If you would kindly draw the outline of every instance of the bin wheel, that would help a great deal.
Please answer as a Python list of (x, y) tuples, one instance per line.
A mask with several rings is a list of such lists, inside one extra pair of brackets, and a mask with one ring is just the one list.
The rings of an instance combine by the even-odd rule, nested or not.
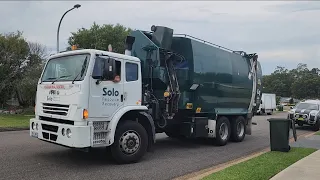
[(288, 149), (289, 152), (291, 150), (291, 146), (289, 144)]

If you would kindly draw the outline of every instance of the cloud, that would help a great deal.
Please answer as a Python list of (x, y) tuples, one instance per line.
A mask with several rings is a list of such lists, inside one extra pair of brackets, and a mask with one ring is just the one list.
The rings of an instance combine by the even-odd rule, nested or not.
[(81, 8), (68, 13), (63, 20), (60, 31), (60, 49), (66, 48), (67, 40), (71, 33), (82, 27), (89, 28), (94, 21), (99, 24), (114, 24), (119, 23), (134, 29), (150, 30), (151, 25), (161, 25), (173, 28), (175, 33), (188, 34), (234, 50), (242, 50), (248, 52), (257, 52), (265, 74), (271, 73), (277, 65), (283, 65), (289, 68), (294, 68), (300, 62), (307, 63), (309, 67), (319, 67), (320, 57), (319, 50), (320, 24), (316, 17), (320, 17), (320, 3), (314, 2), (306, 2), (244, 1), (236, 2), (228, 1), (224, 2), (206, 1), (169, 1), (162, 2), (136, 1), (82, 1), (78, 2), (66, 1), (62, 2), (56, 1), (14, 1), (10, 2), (0, 2), (0, 16), (5, 18), (0, 18), (0, 33), (22, 30), (26, 38), (31, 41), (36, 41), (46, 45), (55, 53), (56, 43), (56, 34), (58, 23), (63, 13), (77, 3), (82, 4)]

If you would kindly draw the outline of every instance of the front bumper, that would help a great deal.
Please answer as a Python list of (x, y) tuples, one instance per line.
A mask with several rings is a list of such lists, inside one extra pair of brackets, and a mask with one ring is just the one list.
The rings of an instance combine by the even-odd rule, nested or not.
[[(44, 121), (33, 118), (34, 119), (30, 119), (30, 136), (33, 137), (46, 141), (65, 146), (69, 147), (78, 148), (83, 148), (90, 147), (91, 145), (91, 129), (93, 129), (89, 126), (78, 126), (63, 124), (56, 123)], [(66, 133), (67, 129), (71, 129), (71, 135), (68, 137)], [(33, 123), (34, 123), (38, 124), (37, 128), (33, 128)], [(64, 129), (65, 130), (65, 134), (63, 136), (62, 130)]]
[(306, 115), (302, 116), (304, 115), (299, 115), (299, 113), (297, 117), (297, 114), (290, 114), (289, 113), (288, 118), (295, 120), (295, 124), (298, 124), (299, 123), (312, 125), (316, 124), (317, 121), (316, 116)]

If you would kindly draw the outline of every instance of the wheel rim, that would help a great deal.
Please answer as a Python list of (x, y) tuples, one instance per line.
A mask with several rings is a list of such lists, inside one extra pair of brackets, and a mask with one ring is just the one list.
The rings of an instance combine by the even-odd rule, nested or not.
[(222, 123), (220, 126), (219, 130), (219, 134), (222, 140), (226, 140), (228, 136), (229, 131), (228, 133), (228, 127), (226, 123)]
[(139, 134), (136, 131), (130, 130), (122, 134), (122, 135), (119, 140), (119, 146), (120, 150), (126, 154), (133, 154), (137, 152), (140, 147), (140, 138)]
[(239, 137), (243, 136), (244, 132), (244, 124), (241, 122), (240, 121), (237, 125), (237, 134)]

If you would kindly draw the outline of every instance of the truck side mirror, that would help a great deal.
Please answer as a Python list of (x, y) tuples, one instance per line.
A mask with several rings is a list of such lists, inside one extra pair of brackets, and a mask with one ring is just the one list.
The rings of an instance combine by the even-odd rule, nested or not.
[(115, 76), (115, 60), (111, 58), (109, 58), (104, 61), (103, 75), (103, 79), (108, 80), (113, 80)]

